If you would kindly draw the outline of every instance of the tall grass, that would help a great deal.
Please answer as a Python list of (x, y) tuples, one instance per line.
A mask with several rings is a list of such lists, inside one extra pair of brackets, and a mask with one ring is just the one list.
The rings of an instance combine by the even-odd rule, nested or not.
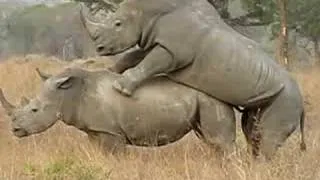
[[(299, 131), (293, 135), (279, 151), (273, 161), (267, 163), (251, 161), (246, 152), (246, 144), (239, 128), (238, 127), (237, 150), (227, 158), (217, 158), (212, 150), (199, 140), (191, 133), (178, 142), (161, 148), (151, 148), (129, 147), (127, 153), (120, 155), (104, 155), (88, 142), (86, 135), (72, 127), (59, 123), (44, 133), (21, 139), (15, 138), (11, 133), (8, 118), (0, 107), (0, 180), (19, 180), (38, 179), (58, 180), (62, 179), (73, 180), (96, 180), (105, 179), (128, 180), (165, 180), (183, 180), (187, 179), (206, 180), (216, 179), (221, 180), (282, 180), (286, 179), (295, 180), (313, 180), (320, 179), (320, 135), (318, 119), (320, 115), (318, 108), (320, 101), (320, 69), (314, 69), (307, 72), (298, 72), (293, 74), (299, 81), (305, 97), (307, 113), (306, 128), (308, 151), (302, 154), (299, 149)], [(0, 64), (0, 84), (9, 100), (17, 104), (21, 96), (33, 97), (39, 90), (41, 81), (34, 70), (36, 66), (45, 72), (57, 73), (63, 68), (72, 65), (56, 59), (33, 55), (25, 58), (13, 58)], [(89, 61), (77, 61), (77, 65), (93, 68), (106, 66), (109, 62), (104, 60), (93, 63)]]

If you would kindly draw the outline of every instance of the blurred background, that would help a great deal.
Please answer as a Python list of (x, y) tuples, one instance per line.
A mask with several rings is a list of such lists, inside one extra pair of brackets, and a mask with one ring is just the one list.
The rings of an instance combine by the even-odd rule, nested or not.
[[(275, 56), (280, 62), (284, 55), (288, 58), (283, 64), (291, 68), (311, 66), (315, 64), (319, 59), (320, 55), (318, 42), (320, 34), (320, 17), (318, 11), (320, 4), (320, 0), (310, 0), (306, 1), (296, 0), (270, 0), (266, 1), (256, 0), (209, 0), (219, 11), (228, 23), (238, 31), (262, 44), (266, 51)], [(55, 56), (61, 59), (69, 61), (74, 59), (95, 56), (95, 52), (92, 47), (91, 42), (84, 31), (79, 19), (79, 13), (78, 6), (75, 1), (57, 0), (0, 0), (0, 59), (5, 59), (10, 56), (16, 55), (39, 54), (43, 54), (47, 56)], [(286, 27), (286, 33), (284, 38), (280, 33), (282, 27)], [(99, 2), (98, 0), (94, 0), (93, 2)]]

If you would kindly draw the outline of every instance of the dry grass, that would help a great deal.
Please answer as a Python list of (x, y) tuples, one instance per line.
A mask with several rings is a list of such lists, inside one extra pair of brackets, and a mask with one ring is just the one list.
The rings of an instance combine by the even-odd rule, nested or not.
[[(252, 163), (246, 155), (246, 147), (240, 131), (238, 131), (237, 150), (227, 159), (217, 159), (211, 150), (191, 134), (175, 144), (160, 148), (138, 148), (130, 147), (128, 153), (121, 156), (104, 156), (89, 144), (84, 133), (60, 123), (44, 133), (19, 140), (11, 135), (8, 121), (0, 107), (0, 179), (9, 180), (48, 179), (52, 180), (69, 179), (91, 180), (100, 179), (138, 180), (143, 179), (162, 180), (167, 179), (178, 180), (191, 179), (208, 180), (215, 179), (222, 180), (233, 179), (242, 180), (246, 179), (265, 180), (273, 179), (312, 180), (320, 179), (320, 142), (320, 134), (317, 128), (320, 124), (317, 120), (320, 116), (318, 109), (320, 101), (320, 69), (314, 69), (307, 72), (300, 72), (294, 74), (301, 84), (305, 96), (308, 115), (306, 123), (308, 152), (304, 153), (299, 152), (299, 133), (294, 134), (280, 151), (271, 163)], [(52, 58), (46, 58), (39, 56), (29, 56), (25, 58), (15, 58), (0, 64), (0, 86), (11, 101), (18, 103), (21, 96), (34, 96), (38, 90), (41, 82), (34, 71), (34, 67), (40, 67), (43, 71), (54, 73), (60, 71), (62, 67), (71, 65)], [(90, 64), (76, 63), (91, 67), (103, 67), (106, 63), (101, 63)]]

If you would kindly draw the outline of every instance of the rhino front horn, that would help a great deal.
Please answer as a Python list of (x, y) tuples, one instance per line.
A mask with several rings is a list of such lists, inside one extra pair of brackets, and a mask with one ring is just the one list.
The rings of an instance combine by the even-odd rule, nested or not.
[(83, 9), (86, 8), (86, 14), (88, 14), (88, 8), (84, 7), (86, 5), (80, 4), (80, 18), (82, 23), (84, 27), (87, 31), (91, 39), (96, 39), (95, 34), (97, 31), (98, 30), (102, 28), (105, 28), (105, 25), (101, 23), (98, 23), (94, 22), (87, 18), (87, 15), (84, 15)]
[(0, 87), (0, 101), (3, 107), (6, 111), (8, 114), (9, 115), (11, 115), (13, 111), (15, 108), (15, 106), (8, 102), (3, 93), (2, 89)]
[(50, 75), (40, 71), (39, 68), (36, 68), (36, 71), (41, 79), (44, 81), (51, 77), (53, 75)]

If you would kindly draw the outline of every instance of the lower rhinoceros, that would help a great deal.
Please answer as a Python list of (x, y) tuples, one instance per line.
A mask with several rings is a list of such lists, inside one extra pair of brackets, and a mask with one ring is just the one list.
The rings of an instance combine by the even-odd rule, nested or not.
[[(130, 97), (135, 89), (148, 79), (156, 75), (166, 73), (172, 80), (190, 87), (237, 107), (243, 107), (243, 129), (249, 142), (253, 143), (254, 154), (261, 153), (270, 158), (292, 133), (300, 123), (303, 130), (303, 118), (304, 114), (303, 99), (297, 83), (284, 68), (275, 62), (258, 44), (232, 29), (221, 18), (215, 9), (205, 0), (127, 0), (120, 4), (116, 12), (108, 17), (103, 24), (94, 22), (85, 17), (81, 10), (81, 18), (95, 44), (98, 54), (102, 56), (115, 55), (137, 45), (141, 48), (119, 61), (115, 67), (110, 68), (122, 73), (122, 78), (117, 79), (113, 84), (113, 88)], [(305, 150), (305, 145), (302, 131), (302, 140), (301, 147)]]
[(87, 133), (91, 139), (96, 139), (102, 142), (105, 149), (111, 149), (115, 145), (119, 146), (127, 144), (141, 146), (162, 146), (177, 141), (192, 130), (196, 132), (197, 136), (214, 147), (225, 151), (229, 151), (233, 149), (236, 131), (235, 122), (235, 115), (232, 107), (226, 104), (205, 95), (194, 90), (167, 80), (163, 77), (159, 77), (149, 82), (142, 88), (138, 90), (132, 98), (122, 96), (111, 88), (113, 81), (121, 77), (120, 75), (107, 71), (88, 71), (77, 68), (70, 68), (57, 75), (49, 77), (38, 70), (41, 77), (45, 80), (40, 93), (32, 100), (24, 103), (21, 107), (16, 108), (4, 98), (1, 88), (0, 91), (0, 100), (3, 106), (12, 119), (12, 130), (15, 136), (22, 137), (42, 132), (54, 125), (59, 118), (65, 123), (73, 126)]

